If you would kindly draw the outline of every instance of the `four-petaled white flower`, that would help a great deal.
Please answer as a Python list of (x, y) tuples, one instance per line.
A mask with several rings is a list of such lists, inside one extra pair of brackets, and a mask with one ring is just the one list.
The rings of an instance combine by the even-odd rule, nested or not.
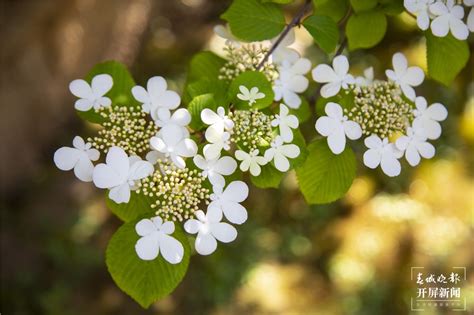
[(182, 128), (176, 125), (170, 124), (160, 130), (160, 134), (158, 136), (150, 138), (150, 144), (153, 149), (162, 153), (173, 162), (176, 166), (183, 169), (186, 165), (183, 157), (192, 157), (196, 155), (197, 151), (197, 146), (195, 142), (191, 139), (187, 138), (185, 134), (183, 133)]
[(335, 57), (332, 63), (332, 68), (328, 65), (324, 64), (320, 64), (312, 70), (312, 76), (315, 81), (319, 83), (328, 83), (323, 85), (321, 89), (321, 94), (324, 98), (328, 98), (334, 96), (339, 93), (341, 88), (348, 89), (349, 85), (355, 83), (354, 77), (350, 74), (348, 74), (349, 66), (347, 57), (342, 55)]
[(213, 186), (213, 192), (210, 197), (211, 201), (208, 207), (208, 212), (217, 211), (224, 214), (228, 221), (235, 224), (243, 224), (247, 219), (248, 215), (246, 209), (240, 203), (244, 201), (248, 196), (248, 192), (249, 192), (247, 184), (241, 181), (233, 181), (224, 190), (224, 186)]
[(404, 0), (404, 6), (408, 12), (412, 13), (416, 16), (417, 22), (418, 27), (422, 30), (428, 30), (430, 23), (430, 15), (429, 6), (434, 3), (434, 0)]
[(433, 157), (435, 153), (435, 149), (433, 145), (427, 142), (427, 138), (422, 129), (414, 129), (410, 127), (407, 130), (407, 135), (404, 135), (398, 138), (395, 144), (397, 148), (405, 153), (405, 157), (408, 162), (411, 166), (415, 166), (419, 164), (420, 160), (420, 156), (424, 158), (429, 159)]
[(228, 156), (218, 157), (213, 159), (209, 159), (206, 155), (202, 156), (197, 154), (193, 159), (195, 165), (199, 168), (203, 170), (201, 174), (203, 177), (207, 177), (212, 185), (219, 186), (225, 186), (225, 180), (223, 176), (227, 176), (233, 174), (237, 167), (237, 163), (232, 157)]
[(442, 130), (441, 126), (439, 122), (445, 120), (447, 117), (448, 113), (446, 109), (443, 105), (439, 103), (435, 103), (427, 107), (427, 100), (423, 97), (417, 97), (415, 101), (416, 108), (414, 111), (415, 121), (414, 119), (413, 125), (417, 128), (421, 128), (428, 139), (434, 140), (439, 138), (441, 134)]
[(170, 221), (164, 223), (161, 217), (157, 216), (150, 219), (141, 219), (135, 226), (136, 233), (141, 237), (136, 243), (135, 250), (140, 259), (145, 260), (154, 260), (161, 253), (164, 259), (171, 264), (177, 264), (182, 261), (184, 254), (184, 249), (182, 245), (178, 240), (171, 236), (175, 229), (174, 223)]
[(445, 4), (443, 1), (438, 1), (430, 5), (430, 12), (437, 17), (432, 21), (431, 26), (432, 33), (436, 36), (440, 37), (444, 37), (451, 31), (452, 35), (459, 40), (464, 40), (468, 38), (469, 32), (468, 28), (462, 20), (464, 16), (464, 8), (460, 5), (456, 5), (454, 0), (447, 0)]
[(303, 93), (308, 87), (309, 81), (304, 75), (311, 70), (311, 62), (305, 58), (300, 58), (293, 63), (287, 60), (283, 61), (279, 69), (279, 77), (274, 81), (273, 90), (275, 94), (274, 99), (276, 101), (283, 100), (290, 108), (298, 108), (301, 104), (301, 100), (297, 93)]
[(92, 148), (90, 143), (85, 143), (83, 139), (79, 136), (76, 136), (73, 140), (73, 148), (69, 147), (63, 147), (57, 150), (54, 155), (54, 161), (57, 167), (62, 170), (67, 171), (74, 169), (75, 176), (82, 181), (87, 182), (92, 181), (92, 175), (94, 167), (92, 161), (95, 161), (99, 159), (100, 155), (99, 151)]
[(229, 131), (230, 129), (231, 131), (234, 126), (234, 122), (225, 114), (225, 109), (222, 107), (218, 107), (216, 111), (217, 112), (215, 112), (210, 109), (206, 108), (201, 112), (200, 117), (201, 115), (201, 120), (206, 124), (211, 126), (218, 130), (225, 130)]
[(282, 172), (286, 172), (290, 168), (290, 164), (287, 158), (296, 158), (300, 154), (300, 150), (298, 146), (294, 144), (284, 144), (283, 140), (279, 135), (271, 142), (271, 148), (266, 150), (264, 156), (267, 161), (273, 160), (276, 168), (277, 169)]
[(413, 101), (415, 99), (416, 95), (413, 87), (419, 86), (424, 80), (424, 73), (422, 69), (416, 66), (408, 67), (408, 63), (406, 57), (401, 53), (397, 53), (393, 55), (392, 62), (394, 70), (386, 70), (386, 76), (391, 80), (398, 84), (403, 92), (407, 98)]
[(355, 84), (360, 87), (365, 86), (371, 85), (374, 81), (374, 72), (373, 67), (369, 67), (364, 70), (364, 76), (359, 76), (355, 78)]
[(113, 85), (113, 80), (111, 76), (107, 74), (101, 74), (95, 76), (92, 81), (90, 86), (85, 80), (79, 79), (74, 80), (70, 83), (69, 88), (72, 94), (80, 98), (75, 103), (75, 108), (80, 111), (87, 111), (91, 109), (91, 108), (98, 109), (101, 107), (106, 107), (111, 105), (111, 101), (110, 98), (103, 96), (111, 89)]
[(203, 151), (205, 156), (209, 159), (216, 159), (221, 153), (223, 149), (227, 151), (230, 150), (230, 133), (222, 130), (219, 126), (212, 125), (206, 129), (205, 136), (206, 139), (209, 143), (204, 146)]
[[(171, 114), (171, 112), (166, 110), (164, 111), (159, 111), (157, 117), (158, 119), (154, 121), (156, 125), (162, 128), (165, 128), (170, 125), (175, 125), (180, 127), (185, 137), (189, 137), (189, 132), (186, 126), (188, 126), (191, 121), (191, 116), (188, 110), (184, 108), (179, 108)], [(160, 133), (162, 129), (158, 132)]]
[(208, 211), (206, 215), (202, 210), (197, 210), (195, 214), (198, 220), (194, 219), (191, 219), (185, 222), (184, 229), (191, 234), (197, 234), (195, 242), (195, 250), (201, 255), (210, 255), (217, 249), (217, 240), (224, 243), (229, 243), (235, 240), (237, 236), (237, 230), (231, 225), (222, 221), (222, 211)]
[(401, 163), (397, 160), (403, 156), (403, 152), (397, 149), (393, 143), (389, 143), (387, 137), (382, 140), (376, 135), (371, 135), (365, 139), (364, 143), (369, 149), (364, 153), (363, 158), (364, 164), (368, 167), (372, 169), (376, 168), (380, 165), (383, 172), (387, 175), (391, 177), (398, 176), (401, 171)]
[(117, 203), (128, 203), (130, 196), (130, 191), (136, 189), (135, 181), (142, 179), (152, 174), (154, 170), (152, 164), (147, 161), (143, 161), (137, 156), (128, 157), (124, 150), (122, 148), (114, 146), (109, 149), (106, 158), (106, 163), (98, 164), (94, 169), (92, 178), (95, 185), (99, 188), (110, 189), (109, 198)]
[(284, 104), (280, 104), (280, 113), (275, 115), (275, 119), (270, 122), (273, 127), (279, 127), (279, 133), (282, 138), (285, 142), (291, 142), (293, 139), (293, 133), (291, 129), (296, 129), (299, 125), (298, 118), (294, 115), (289, 114), (289, 109)]
[(239, 89), (241, 93), (238, 93), (237, 96), (240, 100), (247, 101), (251, 107), (256, 101), (256, 100), (261, 99), (265, 97), (265, 94), (259, 91), (258, 87), (252, 87), (250, 90), (246, 87), (240, 84)]
[(327, 116), (322, 116), (316, 121), (315, 128), (319, 133), (327, 138), (327, 142), (329, 147), (334, 154), (339, 154), (344, 151), (346, 143), (346, 137), (352, 140), (359, 139), (362, 135), (362, 130), (359, 124), (353, 121), (348, 120), (347, 116), (344, 115), (341, 106), (336, 103), (330, 102), (326, 105), (325, 110)]
[(162, 76), (154, 76), (148, 80), (146, 89), (138, 85), (132, 88), (132, 94), (136, 100), (142, 103), (142, 110), (148, 114), (149, 112), (154, 121), (158, 119), (158, 112), (169, 111), (178, 107), (181, 101), (180, 96), (175, 91), (167, 90), (167, 82)]
[(236, 160), (242, 161), (240, 165), (240, 170), (244, 172), (250, 170), (250, 174), (254, 176), (258, 176), (261, 172), (261, 166), (266, 164), (269, 162), (262, 156), (258, 156), (259, 152), (257, 148), (248, 153), (238, 149), (235, 153)]

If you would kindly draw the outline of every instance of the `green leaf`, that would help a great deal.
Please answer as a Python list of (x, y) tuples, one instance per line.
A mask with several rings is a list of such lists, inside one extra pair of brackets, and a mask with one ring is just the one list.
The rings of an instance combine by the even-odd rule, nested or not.
[[(136, 84), (126, 67), (126, 66), (116, 61), (106, 61), (108, 62), (100, 63), (93, 67), (86, 77), (85, 80), (90, 84), (94, 76), (101, 74), (108, 74), (112, 76), (113, 82), (113, 86), (109, 92), (105, 96), (109, 97), (112, 102), (112, 106), (122, 105), (133, 106), (141, 106), (134, 98), (131, 92), (131, 90)], [(81, 118), (93, 123), (102, 123), (106, 120), (92, 109), (86, 112), (76, 111)]]
[(336, 22), (342, 19), (346, 14), (349, 8), (349, 0), (313, 0), (314, 12), (319, 15), (325, 15), (330, 17)]
[[(271, 84), (263, 73), (256, 71), (247, 71), (242, 73), (233, 80), (230, 85), (228, 92), (228, 96), (229, 102), (233, 103), (238, 109), (247, 109), (254, 108), (259, 109), (264, 108), (268, 106), (273, 103), (274, 95), (273, 89)], [(257, 87), (260, 92), (265, 94), (265, 98), (258, 99), (250, 107), (248, 101), (240, 100), (237, 96), (237, 94), (241, 93), (239, 89), (241, 85), (245, 86), (249, 90), (253, 87)]]
[(188, 82), (191, 82), (205, 78), (216, 79), (219, 77), (220, 70), (226, 62), (226, 60), (209, 51), (204, 51), (195, 55), (192, 59), (189, 66), (188, 75)]
[(305, 97), (301, 97), (301, 102), (302, 100), (300, 107), (296, 109), (289, 108), (291, 114), (296, 115), (300, 123), (302, 123), (308, 120), (311, 116), (311, 112), (309, 104)]
[(154, 260), (150, 261), (141, 260), (137, 255), (135, 249), (135, 245), (140, 237), (135, 230), (135, 226), (139, 219), (123, 224), (112, 237), (108, 245), (106, 252), (106, 264), (113, 279), (120, 289), (129, 295), (143, 307), (147, 308), (154, 302), (170, 294), (182, 280), (187, 270), (190, 256), (190, 248), (189, 243), (180, 226), (175, 223), (175, 231), (172, 236), (178, 240), (184, 246), (184, 256), (182, 261), (178, 264), (173, 265), (164, 260), (161, 254)]
[(387, 26), (387, 20), (385, 15), (379, 11), (369, 11), (354, 15), (350, 17), (346, 26), (346, 33), (350, 50), (354, 50), (360, 48), (369, 48), (374, 46), (382, 40), (385, 34)]
[(203, 109), (208, 108), (212, 109), (214, 112), (218, 107), (215, 102), (214, 94), (204, 94), (195, 97), (189, 104), (188, 109), (191, 115), (192, 119), (190, 125), (192, 129), (196, 130), (200, 130), (205, 126), (201, 119), (200, 115)]
[(271, 2), (281, 4), (288, 4), (294, 2), (294, 0), (262, 0), (263, 3)]
[(258, 0), (234, 0), (231, 5), (225, 13), (220, 16), (222, 18), (229, 22), (229, 24), (232, 34), (238, 38), (245, 41), (261, 41), (275, 37), (282, 31), (285, 26), (285, 19), (282, 11), (279, 6), (273, 3), (263, 3)]
[(378, 3), (378, 0), (350, 0), (351, 5), (355, 12), (359, 12), (366, 11), (370, 10), (376, 7)]
[(307, 202), (311, 204), (320, 204), (329, 203), (342, 197), (350, 187), (355, 176), (356, 172), (356, 159), (350, 147), (346, 146), (345, 150), (341, 154), (336, 155), (331, 152), (324, 138), (315, 141), (308, 146), (309, 154), (304, 164), (300, 167), (296, 169), (296, 172), (300, 188)]
[(428, 73), (430, 77), (442, 83), (448, 87), (462, 69), (466, 66), (470, 56), (469, 47), (467, 41), (461, 41), (456, 39), (450, 34), (445, 37), (436, 37), (430, 32), (426, 32), (427, 48), (427, 57)]
[(251, 176), (251, 180), (253, 184), (257, 187), (262, 188), (278, 188), (280, 183), (284, 176), (285, 176), (286, 172), (281, 172), (275, 168), (272, 164), (269, 163), (261, 167), (261, 171), (260, 175), (256, 176)]
[(306, 142), (300, 130), (298, 129), (293, 129), (293, 133), (294, 137), (292, 143), (296, 145), (300, 148), (300, 152), (299, 156), (294, 159), (289, 159), (290, 163), (290, 165), (292, 169), (300, 166), (306, 161), (308, 154), (308, 150), (306, 144)]
[(397, 15), (403, 12), (404, 10), (403, 1), (397, 0), (379, 0), (381, 10), (386, 14), (389, 15)]
[(317, 99), (316, 106), (316, 113), (317, 117), (326, 115), (325, 110), (327, 103), (332, 102), (339, 104), (343, 109), (351, 109), (354, 105), (355, 107), (354, 97), (355, 99), (354, 93), (351, 91), (345, 91), (343, 90), (338, 94), (334, 96), (329, 98), (325, 98), (321, 97)]
[(200, 95), (207, 94), (213, 94), (214, 96), (215, 102), (221, 106), (227, 106), (227, 93), (228, 85), (227, 81), (209, 78), (205, 77), (205, 78), (195, 81), (191, 83), (186, 86), (183, 98), (183, 102), (188, 105), (192, 99)]
[(128, 222), (146, 214), (151, 215), (155, 214), (155, 210), (151, 208), (152, 202), (151, 198), (135, 192), (131, 192), (130, 202), (126, 203), (117, 204), (109, 198), (107, 192), (106, 203), (107, 207), (119, 218), (124, 222)]
[(339, 32), (338, 27), (335, 21), (331, 18), (327, 16), (319, 15), (313, 15), (304, 20), (303, 24), (304, 26), (312, 36), (317, 45), (327, 53), (330, 53), (334, 51), (336, 47), (339, 40)]

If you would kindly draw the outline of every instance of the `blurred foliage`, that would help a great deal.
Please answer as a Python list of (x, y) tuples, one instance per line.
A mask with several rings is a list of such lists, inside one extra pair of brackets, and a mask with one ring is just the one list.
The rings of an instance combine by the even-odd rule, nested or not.
[[(415, 285), (410, 279), (410, 266), (423, 266), (431, 272), (448, 272), (452, 266), (466, 266), (468, 278), (463, 291), (468, 298), (468, 311), (474, 312), (473, 236), (474, 186), (473, 176), (474, 116), (474, 84), (472, 74), (473, 58), (449, 88), (428, 79), (417, 91), (431, 102), (438, 101), (449, 107), (449, 118), (443, 125), (443, 137), (434, 143), (438, 152), (434, 160), (424, 161), (416, 170), (404, 164), (402, 175), (394, 180), (378, 172), (360, 168), (355, 182), (344, 199), (328, 205), (307, 206), (297, 188), (295, 174), (290, 173), (278, 189), (254, 189), (246, 203), (250, 218), (240, 229), (236, 242), (220, 248), (210, 257), (193, 256), (185, 279), (171, 296), (144, 310), (117, 288), (106, 270), (103, 254), (108, 240), (121, 222), (108, 213), (102, 194), (86, 184), (78, 183), (71, 174), (55, 171), (51, 161), (53, 150), (65, 138), (71, 138), (80, 128), (72, 112), (67, 124), (39, 154), (45, 154), (40, 168), (28, 176), (22, 185), (10, 186), (2, 204), (1, 299), (0, 313), (11, 315), (36, 314), (66, 315), (87, 314), (312, 314), (408, 314), (410, 298), (415, 294)], [(219, 18), (229, 1), (192, 0), (160, 1), (151, 10), (147, 25), (131, 68), (137, 82), (142, 84), (153, 74), (170, 77), (178, 89), (184, 85), (186, 66), (194, 53), (205, 48), (218, 52), (223, 43), (212, 34), (212, 26), (220, 22)], [(369, 65), (374, 66), (376, 74), (381, 78), (384, 69), (389, 67), (393, 52), (403, 51), (411, 62), (426, 69), (425, 43), (412, 18), (404, 14), (397, 17), (388, 17), (387, 34), (380, 44), (370, 50), (358, 50), (351, 54), (351, 65), (360, 72)], [(315, 63), (324, 62), (327, 57), (304, 32), (297, 31), (298, 49)], [(459, 314), (440, 308), (428, 309), (427, 314)], [(314, 134), (313, 119), (309, 119), (303, 126), (307, 134)], [(72, 96), (63, 96), (63, 108), (72, 108)], [(54, 64), (54, 54), (37, 56), (48, 59)], [(360, 157), (362, 148), (355, 147), (356, 155)], [(4, 162), (15, 167), (16, 160)], [(23, 23), (19, 15), (16, 23)], [(33, 101), (24, 106), (35, 106)], [(290, 9), (299, 5), (298, 0)], [(89, 0), (91, 6), (98, 4)]]

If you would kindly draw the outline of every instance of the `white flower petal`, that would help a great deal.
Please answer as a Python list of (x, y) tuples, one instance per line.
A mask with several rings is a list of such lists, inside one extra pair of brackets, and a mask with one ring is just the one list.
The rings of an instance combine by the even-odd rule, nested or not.
[(87, 156), (88, 155), (83, 155), (78, 161), (74, 168), (74, 173), (76, 177), (82, 181), (87, 182), (91, 182), (92, 180), (92, 176), (94, 168), (94, 166)]
[(72, 81), (69, 85), (70, 92), (77, 97), (91, 100), (95, 98), (92, 89), (88, 83), (84, 80), (80, 79), (77, 79)]
[(237, 236), (237, 230), (231, 225), (227, 223), (215, 223), (211, 225), (211, 232), (214, 237), (221, 242), (225, 243), (229, 243), (235, 240)]
[(110, 189), (109, 194), (109, 198), (114, 201), (118, 204), (123, 203), (128, 203), (130, 199), (130, 188), (127, 182), (118, 186), (114, 187)]
[(339, 80), (339, 79), (335, 72), (330, 66), (325, 64), (321, 64), (316, 67), (312, 70), (312, 76), (315, 81), (319, 83), (326, 83), (335, 81)]
[(153, 260), (158, 257), (159, 251), (159, 243), (155, 235), (149, 235), (151, 236), (146, 236), (139, 239), (135, 245), (135, 250), (140, 259), (145, 260)]
[(329, 147), (334, 154), (339, 154), (343, 152), (345, 148), (346, 140), (344, 129), (342, 125), (338, 125), (333, 131), (327, 138), (327, 142)]
[(370, 149), (366, 151), (363, 156), (364, 165), (372, 169), (374, 169), (380, 164), (382, 156), (381, 156), (380, 152), (375, 149)]
[(413, 145), (409, 145), (406, 150), (405, 153), (405, 155), (406, 159), (411, 166), (415, 166), (418, 165), (421, 159), (419, 154), (415, 146)]
[(349, 68), (349, 64), (346, 56), (340, 55), (333, 59), (333, 67), (336, 74), (340, 77), (341, 77), (345, 76), (348, 72)]
[(322, 135), (326, 137), (328, 136), (334, 131), (335, 127), (335, 120), (326, 116), (323, 116), (317, 119), (315, 126), (316, 130)]
[(380, 164), (383, 172), (387, 175), (391, 177), (397, 176), (400, 174), (401, 170), (401, 165), (399, 161), (393, 156), (389, 155), (383, 155)]
[(156, 227), (150, 219), (141, 219), (135, 226), (135, 230), (139, 236), (146, 236), (153, 233), (157, 231)]
[(132, 94), (136, 100), (142, 103), (146, 103), (150, 102), (150, 98), (147, 92), (143, 87), (139, 86), (134, 86), (131, 91), (132, 93)]
[(287, 172), (290, 166), (288, 159), (282, 154), (275, 154), (274, 159), (275, 168), (282, 172)]
[(443, 16), (439, 16), (432, 21), (431, 25), (431, 29), (433, 34), (438, 37), (444, 37), (448, 34), (449, 30), (449, 16), (447, 15), (441, 15)]
[(214, 171), (226, 176), (234, 173), (237, 167), (237, 163), (233, 158), (228, 156), (224, 156), (217, 161), (213, 169)]
[(417, 149), (420, 154), (423, 158), (429, 159), (433, 157), (435, 154), (435, 149), (433, 145), (427, 142), (425, 142), (417, 144)]
[(215, 238), (210, 234), (208, 234), (198, 233), (198, 235), (195, 242), (195, 248), (197, 252), (201, 255), (209, 255), (213, 253), (216, 250), (217, 246), (217, 242)]
[(324, 98), (328, 98), (334, 96), (338, 94), (341, 88), (341, 83), (340, 81), (336, 81), (336, 82), (329, 83), (322, 86), (320, 93)]
[(246, 209), (241, 205), (239, 203), (233, 202), (226, 202), (222, 207), (222, 211), (229, 222), (236, 224), (241, 224), (245, 222), (247, 220), (248, 216)]
[(446, 109), (442, 104), (438, 103), (434, 103), (426, 109), (426, 115), (430, 118), (437, 121), (442, 121), (446, 119), (448, 115), (448, 111)]
[(424, 73), (422, 69), (418, 67), (409, 67), (406, 72), (402, 79), (404, 82), (412, 86), (417, 86), (421, 84), (423, 82), (424, 78)]
[(226, 188), (223, 194), (225, 200), (236, 202), (243, 202), (248, 196), (249, 191), (248, 187), (246, 183), (242, 181), (232, 181)]
[(147, 161), (137, 161), (131, 165), (128, 178), (131, 180), (138, 180), (146, 177), (152, 174), (154, 170), (153, 165)]
[(61, 170), (66, 171), (72, 170), (81, 157), (81, 155), (84, 153), (79, 150), (74, 148), (66, 147), (62, 147), (55, 152), (54, 157), (54, 162), (57, 167)]
[(204, 123), (208, 125), (212, 125), (221, 121), (221, 119), (216, 113), (211, 110), (207, 108), (206, 108), (202, 110), (201, 115), (201, 119)]
[(170, 90), (163, 92), (160, 96), (158, 103), (160, 107), (164, 107), (170, 109), (174, 109), (178, 107), (181, 101), (179, 94), (178, 95), (175, 91), (171, 91)]
[(345, 121), (343, 124), (345, 135), (346, 133), (347, 138), (352, 139), (350, 140), (355, 140), (359, 139), (362, 135), (362, 130), (359, 124), (353, 121)]
[(201, 225), (200, 221), (199, 221), (195, 219), (190, 219), (185, 222), (184, 227), (185, 231), (190, 234), (196, 234), (199, 230), (200, 225)]
[(165, 260), (172, 264), (177, 264), (181, 262), (184, 256), (184, 249), (182, 245), (178, 240), (171, 236), (161, 233), (158, 236), (159, 246), (161, 254)]
[(112, 77), (108, 74), (99, 74), (101, 75), (97, 75), (92, 79), (91, 86), (93, 92), (96, 97), (100, 97), (104, 96), (107, 92), (109, 92), (113, 85), (113, 81)]

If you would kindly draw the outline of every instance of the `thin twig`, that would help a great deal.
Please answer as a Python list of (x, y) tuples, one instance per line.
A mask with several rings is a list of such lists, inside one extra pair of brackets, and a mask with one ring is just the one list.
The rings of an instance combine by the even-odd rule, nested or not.
[(291, 21), (285, 28), (278, 38), (277, 39), (273, 44), (262, 60), (261, 60), (256, 69), (257, 70), (259, 70), (263, 66), (270, 56), (276, 49), (280, 44), (292, 28), (295, 27), (300, 24), (301, 21), (308, 10), (310, 9), (311, 5), (311, 0), (306, 0), (304, 5)]

